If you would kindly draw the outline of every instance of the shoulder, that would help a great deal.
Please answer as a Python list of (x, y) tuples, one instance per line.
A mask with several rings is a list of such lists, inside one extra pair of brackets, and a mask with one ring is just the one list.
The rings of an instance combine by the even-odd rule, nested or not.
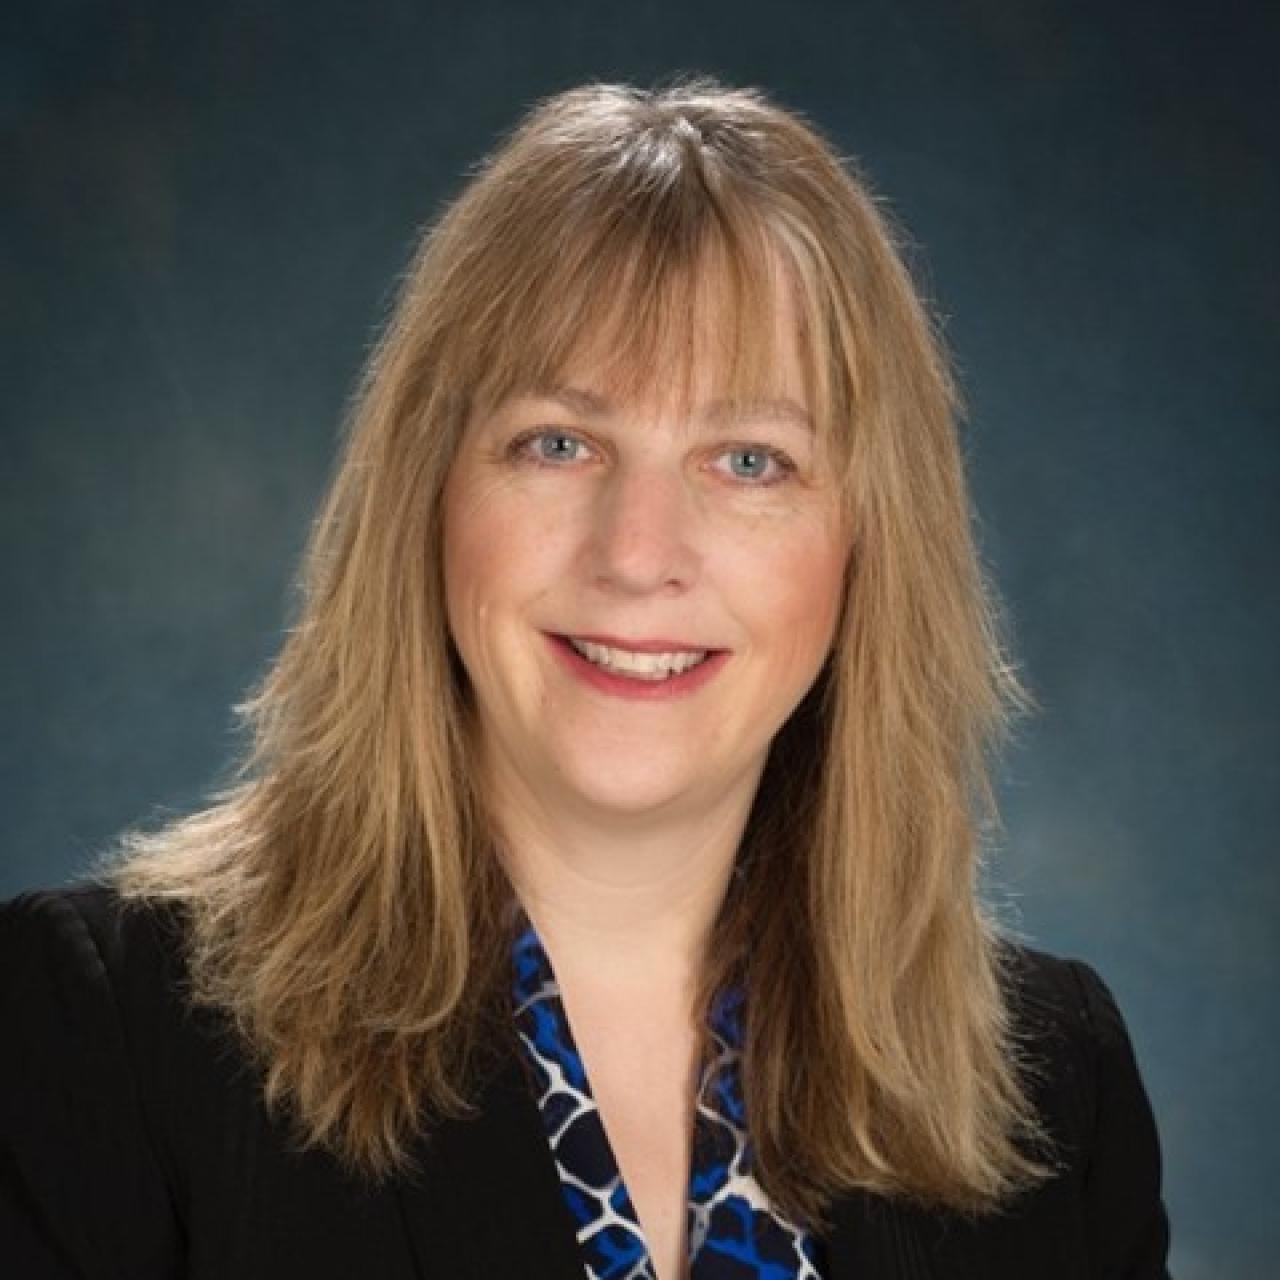
[(1003, 940), (999, 950), (1000, 974), (1009, 1008), (1015, 1045), (1034, 1087), (1058, 1106), (1072, 1109), (1077, 1126), (1096, 1127), (1101, 1091), (1124, 1079), (1137, 1080), (1138, 1069), (1130, 1033), (1113, 992), (1096, 969), (1083, 959), (1060, 956), (1013, 940)]
[(136, 959), (139, 946), (154, 953), (157, 948), (174, 948), (180, 937), (180, 908), (159, 903), (124, 900), (115, 889), (104, 883), (86, 882), (67, 887), (26, 891), (0, 903), (0, 941), (9, 946), (19, 937), (27, 942), (40, 942), (56, 948), (65, 948), (85, 961), (87, 945), (104, 960), (123, 961), (132, 953)]
[(69, 888), (29, 891), (0, 904), (0, 974), (5, 974), (0, 994), (5, 1014), (25, 1020), (60, 1011), (51, 1001), (69, 1002), (84, 1017), (100, 1023), (98, 1030), (119, 1036), (132, 1029), (167, 1014), (180, 1016), (184, 979), (184, 928), (178, 907), (126, 900), (106, 885), (84, 884)]
[(1123, 1029), (1123, 1022), (1111, 991), (1095, 968), (1084, 960), (1056, 955), (1013, 939), (1003, 939), (999, 945), (1001, 972), (1014, 1008), (1030, 1030), (1048, 1031), (1052, 1028), (1065, 1035), (1113, 1037)]
[(1090, 1257), (1114, 1264), (1113, 1275), (1164, 1277), (1169, 1228), (1162, 1198), (1162, 1157), (1155, 1119), (1126, 1022), (1110, 987), (1091, 963), (1046, 952), (1018, 942), (1002, 942), (1001, 967), (1018, 1055), (1031, 1093), (1055, 1147), (1061, 1169), (1056, 1191), (1071, 1187), (1071, 1198), (1081, 1207)]
[(0, 1173), (0, 1229), (32, 1276), (53, 1274), (53, 1251), (73, 1257), (93, 1276), (102, 1256), (129, 1260), (129, 1274), (150, 1275), (154, 1259), (175, 1257), (180, 1235), (175, 1207), (178, 1181), (156, 1101), (166, 1093), (157, 1083), (172, 1077), (174, 1053), (152, 1052), (152, 1044), (178, 1042), (160, 1029), (181, 1022), (181, 1001), (166, 977), (180, 952), (167, 912), (129, 907), (107, 888), (88, 887), (25, 893), (0, 905), (0, 1146), (6, 1153)]
[(185, 1068), (209, 1060), (212, 1041), (221, 1038), (221, 1018), (192, 1007), (188, 997), (184, 916), (178, 906), (125, 899), (107, 885), (85, 884), (68, 888), (30, 891), (0, 904), (0, 1024), (6, 1028), (8, 1045), (0, 1060), (6, 1071), (19, 1071), (33, 1083), (41, 1078), (81, 1091), (112, 1090), (122, 1100), (114, 1115), (136, 1108), (144, 1129), (154, 1128), (153, 1099), (173, 1097), (173, 1080), (189, 1078)]
[(131, 1111), (139, 1133), (153, 1135), (162, 1162), (171, 1168), (179, 1163), (192, 1110), (207, 1111), (207, 1100), (239, 1083), (251, 1087), (252, 1063), (224, 1013), (191, 1000), (187, 961), (187, 910), (182, 904), (126, 898), (104, 884), (87, 883), (65, 888), (30, 891), (0, 904), (0, 1022), (11, 1040), (0, 1066), (64, 1081), (67, 1088), (83, 1092), (112, 1088), (122, 1101), (115, 1114)]
[(15, 1276), (154, 1279), (184, 1274), (240, 1276), (356, 1274), (371, 1255), (377, 1263), (396, 1242), (397, 1203), (348, 1173), (326, 1151), (297, 1143), (290, 1117), (266, 1106), (263, 1071), (226, 1014), (190, 999), (188, 977), (188, 907), (127, 899), (100, 885), (23, 894), (0, 905), (0, 1239), (5, 1263), (16, 1257)]
[(999, 972), (1017, 1040), (1032, 1054), (1060, 1061), (1065, 1065), (1131, 1047), (1127, 1028), (1113, 993), (1098, 971), (1083, 959), (1061, 956), (1006, 938), (998, 949)]
[[(143, 1142), (171, 1182), (182, 1182), (196, 1135), (241, 1113), (256, 1113), (261, 1073), (228, 1014), (192, 1000), (188, 966), (187, 910), (182, 904), (124, 898), (108, 885), (84, 884), (75, 887), (26, 892), (0, 905), (0, 1071), (6, 1085), (16, 1076), (10, 1098), (23, 1091), (43, 1105), (57, 1089), (77, 1098), (77, 1110), (96, 1096), (117, 1123)], [(21, 1125), (26, 1117), (5, 1113), (0, 1099), (0, 1119)]]

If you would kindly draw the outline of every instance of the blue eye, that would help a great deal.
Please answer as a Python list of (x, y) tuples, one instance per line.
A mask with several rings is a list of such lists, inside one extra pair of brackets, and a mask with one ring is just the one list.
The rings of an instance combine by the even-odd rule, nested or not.
[[(549, 428), (537, 428), (517, 436), (507, 447), (507, 455), (510, 459), (527, 461), (537, 466), (557, 468), (583, 461), (590, 446), (572, 432)], [(718, 457), (730, 459), (729, 474), (732, 480), (743, 482), (748, 488), (762, 488), (783, 482), (797, 470), (794, 462), (782, 451), (770, 446), (752, 444), (725, 449)], [(718, 461), (717, 468), (723, 470)]]
[(524, 433), (511, 442), (508, 451), (511, 457), (526, 456), (539, 465), (556, 465), (577, 460), (578, 455), (575, 451), (584, 447), (583, 442), (568, 432), (546, 429), (541, 429)]
[(543, 433), (538, 439), (539, 453), (542, 458), (549, 461), (564, 461), (570, 459), (575, 449), (582, 443), (567, 435), (556, 433)]
[(752, 445), (729, 450), (723, 455), (731, 460), (731, 473), (735, 478), (754, 482), (761, 486), (777, 483), (796, 469), (794, 463), (780, 451), (769, 447)]
[(728, 457), (742, 463), (741, 467), (735, 467), (733, 472), (743, 478), (754, 479), (761, 479), (766, 473), (771, 458), (763, 450), (749, 449), (739, 449), (731, 452)]

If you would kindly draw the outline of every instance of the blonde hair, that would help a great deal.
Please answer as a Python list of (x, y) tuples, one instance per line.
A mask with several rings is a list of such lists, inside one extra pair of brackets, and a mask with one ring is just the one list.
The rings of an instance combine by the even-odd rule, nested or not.
[(400, 1169), (417, 1126), (468, 1109), (482, 1053), (505, 1029), (512, 900), (468, 761), (468, 687), (447, 630), (441, 572), (440, 494), (468, 416), (518, 389), (550, 384), (571, 358), (589, 349), (625, 393), (659, 369), (687, 388), (698, 316), (711, 316), (726, 387), (749, 399), (769, 381), (775, 264), (794, 288), (815, 429), (836, 463), (854, 538), (838, 641), (821, 675), (773, 743), (703, 976), (702, 1008), (726, 981), (748, 984), (744, 1086), (760, 1181), (779, 1209), (817, 1226), (831, 1197), (854, 1186), (961, 1209), (987, 1210), (1046, 1175), (1007, 998), (1002, 939), (975, 892), (982, 824), (994, 818), (989, 757), (1021, 695), (1001, 648), (994, 605), (974, 551), (948, 364), (883, 215), (864, 183), (812, 126), (759, 93), (695, 77), (652, 90), (594, 83), (543, 101), (486, 161), (424, 238), (358, 396), (341, 465), (310, 539), (296, 622), (267, 677), (239, 709), (254, 736), (234, 781), (201, 812), (156, 831), (127, 833), (106, 875), (130, 899), (178, 901), (187, 915), (192, 995), (228, 1013), (262, 1068), (268, 1104), (290, 1110), (301, 1137), (375, 1178)]

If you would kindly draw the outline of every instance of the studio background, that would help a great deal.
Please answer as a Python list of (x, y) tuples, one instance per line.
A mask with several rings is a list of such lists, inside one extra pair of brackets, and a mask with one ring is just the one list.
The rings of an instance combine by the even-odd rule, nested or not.
[(1001, 774), (1006, 828), (990, 878), (993, 900), (1032, 942), (1095, 963), (1125, 1010), (1161, 1127), (1180, 1280), (1275, 1276), (1279, 950), (1276, 591), (1278, 96), (1273, 83), (1280, 29), (1269, 7), (1000, 0), (750, 3), (306, 3), (45, 2), (9, 7), (0, 53), (0, 520), (5, 628), (0, 656), (0, 896), (72, 878), (125, 825), (194, 806), (234, 751), (230, 709), (278, 648), (307, 528), (333, 463), (344, 410), (417, 233), (532, 100), (588, 79), (638, 81), (693, 71), (766, 88), (859, 158), (915, 242), (913, 268), (941, 313), (969, 401), (965, 435), (985, 557), (1009, 609), (1016, 651), (1043, 712), (1025, 724)]

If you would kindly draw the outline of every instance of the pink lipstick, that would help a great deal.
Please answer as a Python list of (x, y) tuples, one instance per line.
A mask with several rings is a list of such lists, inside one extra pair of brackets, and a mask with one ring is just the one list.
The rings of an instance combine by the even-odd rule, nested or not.
[[(687, 671), (672, 674), (660, 680), (647, 680), (616, 673), (592, 662), (576, 650), (566, 637), (548, 634), (547, 638), (559, 661), (567, 672), (590, 687), (607, 695), (635, 701), (665, 701), (690, 696), (715, 678), (732, 654), (727, 650), (711, 650), (705, 659)], [(634, 647), (634, 652), (676, 652), (688, 647), (663, 641)], [(608, 640), (592, 636), (579, 638), (609, 645)]]

